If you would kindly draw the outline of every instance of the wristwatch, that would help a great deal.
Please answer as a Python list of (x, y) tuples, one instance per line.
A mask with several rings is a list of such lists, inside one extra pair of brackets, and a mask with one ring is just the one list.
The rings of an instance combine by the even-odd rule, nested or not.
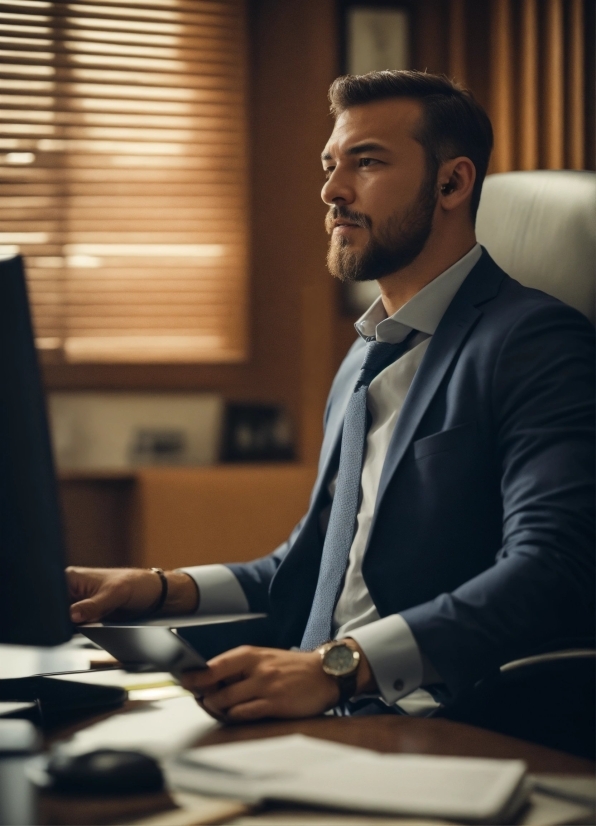
[(345, 641), (335, 640), (324, 644), (317, 649), (321, 657), (323, 671), (335, 679), (340, 692), (339, 703), (347, 702), (356, 692), (358, 667), (360, 663), (360, 653), (349, 646)]

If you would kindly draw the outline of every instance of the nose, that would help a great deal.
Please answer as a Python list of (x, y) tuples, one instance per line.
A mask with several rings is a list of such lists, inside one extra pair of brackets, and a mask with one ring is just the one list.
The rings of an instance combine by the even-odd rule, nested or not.
[(335, 167), (323, 187), (321, 193), (321, 197), (325, 204), (332, 206), (348, 205), (354, 203), (355, 194), (345, 173), (340, 170), (339, 167)]

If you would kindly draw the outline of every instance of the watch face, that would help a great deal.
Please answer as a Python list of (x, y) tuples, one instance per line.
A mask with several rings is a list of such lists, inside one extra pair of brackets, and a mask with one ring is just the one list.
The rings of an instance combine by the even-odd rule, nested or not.
[(351, 648), (346, 645), (338, 645), (329, 649), (324, 656), (324, 667), (326, 672), (334, 676), (340, 676), (351, 673), (355, 668), (357, 664), (355, 655)]

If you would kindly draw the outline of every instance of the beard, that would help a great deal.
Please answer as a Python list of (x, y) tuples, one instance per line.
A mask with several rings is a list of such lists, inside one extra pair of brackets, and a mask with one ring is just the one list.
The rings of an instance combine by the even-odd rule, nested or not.
[(432, 230), (433, 217), (438, 196), (433, 176), (432, 181), (426, 179), (415, 199), (405, 210), (390, 216), (379, 228), (377, 233), (373, 233), (371, 218), (361, 213), (353, 212), (343, 206), (335, 206), (330, 209), (325, 220), (327, 232), (332, 233), (332, 223), (334, 219), (343, 218), (369, 230), (370, 239), (361, 251), (351, 250), (349, 239), (342, 237), (337, 238), (331, 237), (327, 258), (327, 266), (333, 276), (344, 282), (359, 282), (377, 280), (404, 268), (414, 261), (422, 251)]

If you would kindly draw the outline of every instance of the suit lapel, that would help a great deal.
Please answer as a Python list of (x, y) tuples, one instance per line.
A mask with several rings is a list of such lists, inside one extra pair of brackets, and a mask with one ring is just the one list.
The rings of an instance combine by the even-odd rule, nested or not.
[(414, 437), (417, 428), (451, 364), (469, 333), (483, 314), (477, 306), (494, 297), (504, 274), (494, 263), (484, 249), (483, 255), (464, 282), (445, 313), (429, 345), (408, 392), (389, 445), (380, 480), (375, 509), (375, 518), (388, 485), (396, 471)]
[(365, 343), (359, 339), (353, 346), (335, 379), (332, 391), (333, 400), (326, 425), (324, 438), (322, 446), (317, 479), (311, 495), (311, 503), (315, 502), (323, 486), (329, 482), (330, 467), (338, 458), (339, 445), (343, 429), (343, 423), (346, 409), (357, 379), (364, 356)]

